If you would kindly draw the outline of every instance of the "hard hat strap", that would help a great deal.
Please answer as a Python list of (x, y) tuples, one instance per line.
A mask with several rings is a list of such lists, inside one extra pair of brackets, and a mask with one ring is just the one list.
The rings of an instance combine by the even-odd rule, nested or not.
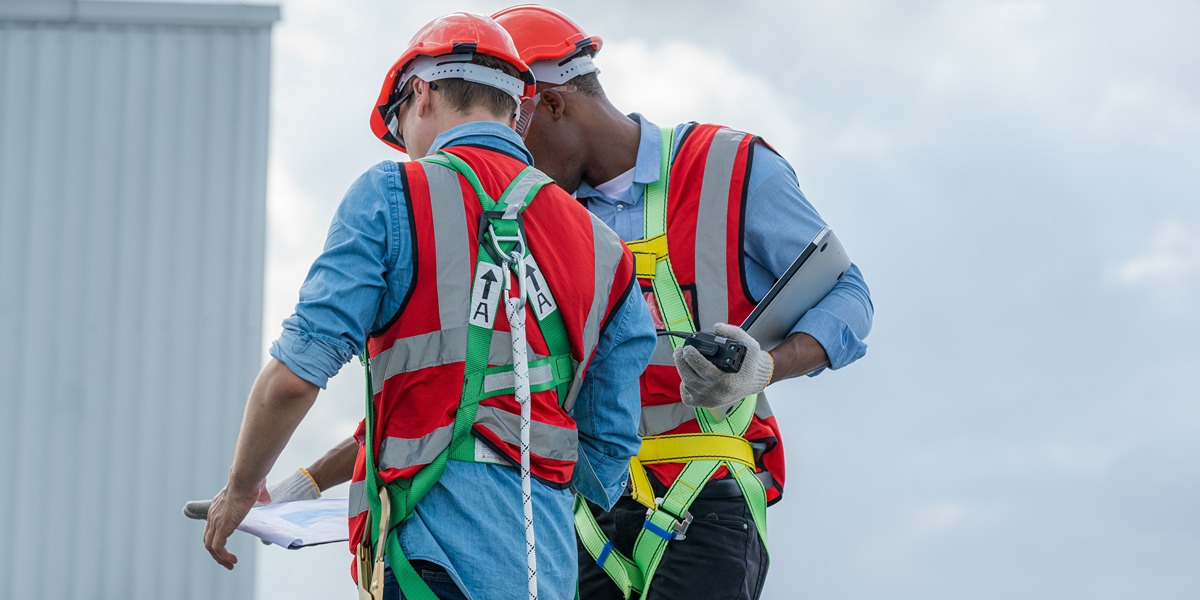
[(460, 53), (434, 57), (428, 56), (419, 56), (408, 65), (397, 79), (396, 89), (400, 89), (414, 76), (419, 77), (423, 80), (429, 82), (445, 79), (458, 78), (496, 88), (511, 96), (519, 105), (526, 85), (520, 78), (511, 76), (502, 71), (469, 62), (475, 55), (471, 53)]
[(581, 53), (563, 60), (544, 60), (536, 61), (529, 66), (539, 84), (540, 83), (563, 84), (578, 76), (599, 71), (592, 57), (587, 54)]

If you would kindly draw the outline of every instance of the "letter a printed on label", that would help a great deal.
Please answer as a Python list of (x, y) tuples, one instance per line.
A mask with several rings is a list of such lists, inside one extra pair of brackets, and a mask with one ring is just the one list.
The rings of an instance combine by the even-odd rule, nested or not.
[(548, 315), (557, 309), (557, 305), (541, 272), (532, 256), (527, 256), (525, 260), (526, 268), (526, 288), (529, 302), (532, 306), (538, 320), (543, 320)]
[(502, 294), (502, 279), (505, 275), (499, 266), (480, 261), (477, 265), (473, 287), (469, 323), (475, 326), (492, 329), (497, 312), (498, 302)]

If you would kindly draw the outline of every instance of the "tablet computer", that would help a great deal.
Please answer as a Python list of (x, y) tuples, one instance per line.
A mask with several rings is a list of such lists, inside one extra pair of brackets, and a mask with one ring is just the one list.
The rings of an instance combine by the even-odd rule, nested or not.
[(829, 293), (850, 266), (851, 261), (832, 229), (825, 227), (813, 239), (777, 282), (772, 287), (741, 325), (760, 345), (765, 352), (771, 350), (784, 341), (801, 317)]

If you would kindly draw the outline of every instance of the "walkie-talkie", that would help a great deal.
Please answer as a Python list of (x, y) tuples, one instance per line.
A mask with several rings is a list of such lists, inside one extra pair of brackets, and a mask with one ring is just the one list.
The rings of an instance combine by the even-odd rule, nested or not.
[(697, 332), (691, 334), (673, 331), (659, 331), (657, 335), (670, 335), (686, 339), (683, 345), (694, 347), (708, 360), (719, 369), (725, 372), (732, 373), (739, 372), (748, 349), (745, 344), (710, 332)]

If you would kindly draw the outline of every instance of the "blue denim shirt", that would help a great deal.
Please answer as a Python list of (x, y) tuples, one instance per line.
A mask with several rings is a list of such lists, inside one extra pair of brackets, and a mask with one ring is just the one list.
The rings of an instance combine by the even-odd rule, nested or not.
[[(760, 300), (819, 231), (827, 225), (800, 190), (795, 172), (785, 160), (763, 143), (757, 146), (749, 181), (745, 214), (744, 266), (750, 292)], [(827, 351), (832, 369), (844, 367), (865, 355), (867, 346), (863, 340), (870, 331), (873, 317), (873, 306), (867, 286), (857, 265), (853, 264), (826, 297), (802, 317), (791, 331), (812, 335)], [(575, 193), (578, 198), (587, 200), (589, 210), (616, 231), (623, 240), (632, 241), (644, 238), (644, 194), (646, 185), (659, 179), (661, 144), (660, 128), (637, 113), (629, 115), (640, 124), (641, 136), (634, 170), (633, 185), (619, 198), (608, 197), (583, 181)], [(684, 124), (676, 128), (676, 140), (680, 139)]]
[[(283, 322), (283, 333), (270, 347), (270, 354), (302, 378), (321, 387), (349, 360), (362, 351), (368, 333), (382, 328), (397, 311), (412, 282), (413, 254), (405, 200), (397, 163), (386, 161), (371, 168), (352, 185), (333, 218), (323, 253), (315, 261), (301, 289), (296, 312)], [(526, 580), (524, 523), (518, 470), (509, 466), (449, 461), (441, 479), (418, 505), (414, 516), (402, 526), (401, 543), (410, 560), (428, 560), (445, 566), (458, 585), (472, 598), (526, 598)], [(579, 434), (579, 460), (571, 483), (574, 490), (606, 508), (617, 500), (625, 484), (629, 459), (640, 447), (637, 428), (640, 412), (638, 376), (648, 362), (655, 344), (653, 324), (644, 302), (633, 296), (615, 312), (599, 343), (572, 412)], [(534, 483), (533, 492), (540, 596), (547, 598), (573, 598), (577, 568), (571, 492)], [(531, 163), (531, 156), (513, 131), (497, 123), (477, 122), (454, 127), (437, 137), (430, 152), (457, 145), (484, 146)]]

